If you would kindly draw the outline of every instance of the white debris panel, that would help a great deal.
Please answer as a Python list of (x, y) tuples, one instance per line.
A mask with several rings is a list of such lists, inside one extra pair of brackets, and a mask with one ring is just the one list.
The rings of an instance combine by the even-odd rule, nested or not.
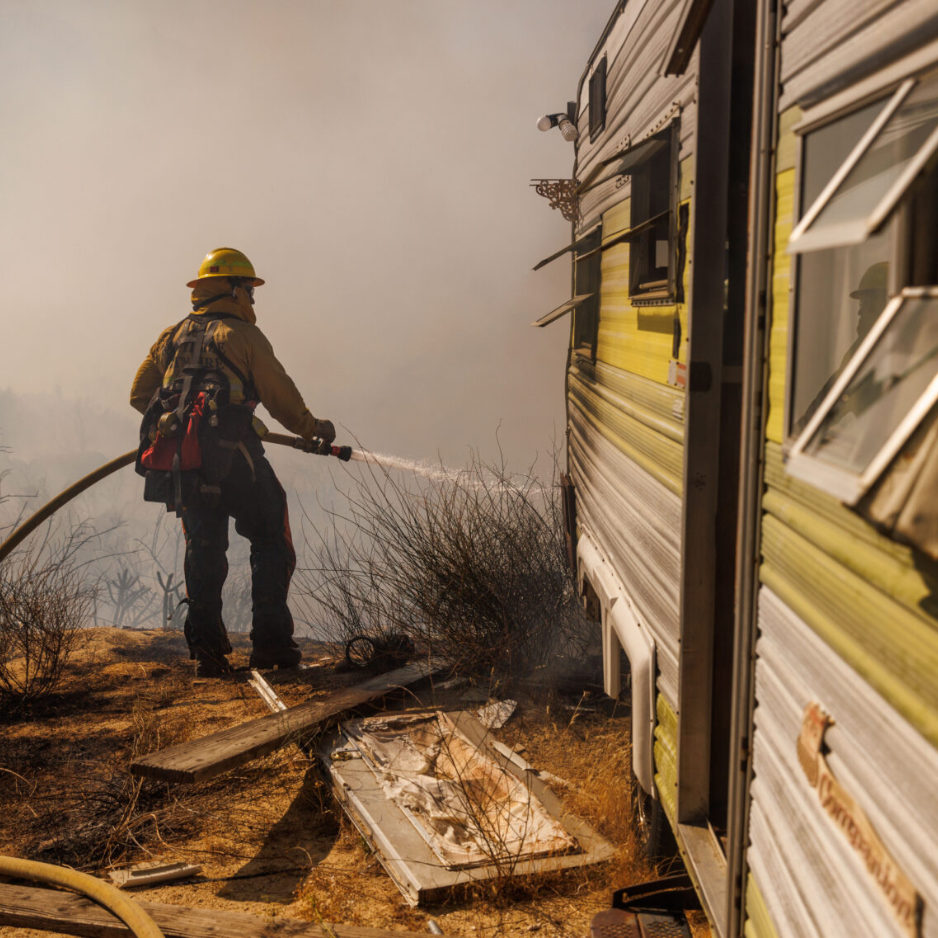
[(446, 713), (382, 715), (344, 725), (344, 733), (374, 773), (386, 797), (401, 807), (441, 862), (450, 870), (568, 853), (578, 850), (578, 843), (548, 811), (527, 786), (461, 733)]

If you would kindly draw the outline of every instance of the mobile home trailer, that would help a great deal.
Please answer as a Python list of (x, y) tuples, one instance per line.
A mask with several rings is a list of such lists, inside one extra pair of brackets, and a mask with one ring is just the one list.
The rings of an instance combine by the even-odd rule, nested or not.
[(617, 4), (580, 80), (574, 116), (578, 132), (572, 178), (563, 188), (571, 224), (572, 298), (537, 324), (571, 319), (566, 375), (570, 537), (583, 599), (601, 624), (607, 692), (621, 691), (620, 656), (630, 667), (636, 812), (651, 850), (663, 829), (672, 831), (715, 932), (722, 936), (938, 935), (938, 141), (938, 8), (932, 0), (628, 0)]

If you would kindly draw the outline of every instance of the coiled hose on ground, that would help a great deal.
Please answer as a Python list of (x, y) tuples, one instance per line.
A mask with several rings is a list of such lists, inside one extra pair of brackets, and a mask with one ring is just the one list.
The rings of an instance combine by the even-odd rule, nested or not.
[(123, 921), (138, 938), (165, 938), (160, 928), (133, 900), (113, 886), (92, 876), (63, 867), (0, 855), (0, 875), (60, 886), (76, 891), (98, 903)]

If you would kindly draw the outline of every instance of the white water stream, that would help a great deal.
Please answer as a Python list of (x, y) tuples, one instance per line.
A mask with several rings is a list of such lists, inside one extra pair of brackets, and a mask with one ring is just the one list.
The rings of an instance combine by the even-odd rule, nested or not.
[[(379, 465), (389, 469), (412, 472), (436, 482), (459, 482), (472, 488), (478, 488), (487, 484), (480, 476), (480, 472), (466, 469), (453, 469), (424, 460), (419, 461), (391, 455), (352, 449), (351, 460)], [(545, 490), (541, 485), (525, 485), (526, 480), (522, 480), (517, 484), (499, 481), (492, 484), (495, 489), (513, 489), (520, 490), (527, 488), (530, 494), (543, 494)], [(488, 475), (484, 469), (480, 471)]]
[(418, 461), (386, 454), (375, 453), (370, 451), (358, 450), (353, 449), (351, 459), (355, 461), (377, 464), (387, 468), (413, 472), (435, 481), (457, 480), (464, 471), (450, 469), (439, 464), (433, 464), (426, 460)]

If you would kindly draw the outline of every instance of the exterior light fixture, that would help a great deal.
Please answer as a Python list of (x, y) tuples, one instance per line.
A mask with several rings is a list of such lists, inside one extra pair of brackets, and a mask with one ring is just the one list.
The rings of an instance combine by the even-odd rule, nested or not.
[(554, 127), (559, 127), (562, 135), (565, 140), (569, 142), (575, 141), (578, 137), (578, 131), (571, 117), (571, 112), (568, 105), (568, 111), (554, 114), (544, 115), (538, 119), (536, 125), (539, 130), (543, 131), (547, 131)]

